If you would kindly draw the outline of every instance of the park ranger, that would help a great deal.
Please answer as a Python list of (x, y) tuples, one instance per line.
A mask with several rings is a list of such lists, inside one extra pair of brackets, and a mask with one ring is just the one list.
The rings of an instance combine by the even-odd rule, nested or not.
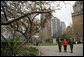
[(70, 38), (69, 43), (71, 51), (72, 54), (73, 52), (73, 43), (72, 38)]
[(60, 37), (58, 40), (58, 42), (59, 52), (61, 52), (62, 42)]

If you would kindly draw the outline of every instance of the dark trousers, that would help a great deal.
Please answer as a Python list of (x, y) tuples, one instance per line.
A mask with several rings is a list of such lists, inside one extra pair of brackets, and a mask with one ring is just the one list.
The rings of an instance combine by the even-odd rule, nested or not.
[(73, 53), (73, 46), (70, 45), (71, 53)]
[(57, 46), (59, 47), (59, 52), (61, 52), (61, 46)]
[(67, 52), (67, 46), (65, 44), (64, 49), (64, 51)]

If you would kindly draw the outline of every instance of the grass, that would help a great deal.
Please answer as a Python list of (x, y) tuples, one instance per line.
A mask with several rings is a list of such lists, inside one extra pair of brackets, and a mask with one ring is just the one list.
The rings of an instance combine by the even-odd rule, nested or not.
[(37, 45), (42, 46), (56, 46), (58, 44), (48, 43), (40, 43)]
[[(38, 46), (56, 46), (58, 44), (48, 43), (38, 43)], [(32, 43), (30, 43), (28, 44), (34, 46), (36, 44)]]

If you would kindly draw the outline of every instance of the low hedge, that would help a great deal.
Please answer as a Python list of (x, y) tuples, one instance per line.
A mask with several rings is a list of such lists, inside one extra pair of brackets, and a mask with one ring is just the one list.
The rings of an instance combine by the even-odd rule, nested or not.
[[(16, 45), (18, 45), (22, 43), (22, 41), (11, 41), (10, 39), (9, 43), (13, 46), (16, 42)], [(1, 41), (1, 47), (6, 48), (4, 47), (8, 47), (8, 45), (6, 41)]]
[(39, 50), (34, 47), (30, 47), (25, 49), (28, 51), (29, 51), (29, 55), (31, 56), (35, 56), (37, 51)]
[[(30, 47), (26, 46), (28, 47), (23, 47), (21, 51), (21, 49), (17, 51), (18, 50), (10, 51), (10, 48), (9, 50), (8, 45), (6, 41), (1, 41), (1, 48), (2, 46), (1, 51), (1, 56), (14, 56), (12, 55), (16, 54), (16, 56), (36, 56), (38, 49), (35, 48), (37, 47)], [(18, 42), (14, 41), (9, 41), (10, 44), (13, 45), (16, 43), (16, 47), (17, 46), (23, 42), (21, 41), (16, 41)], [(5, 54), (4, 51), (7, 51)]]
[(17, 55), (18, 56), (36, 56), (37, 54), (38, 49), (35, 47), (24, 47), (26, 48), (21, 48), (23, 49), (19, 51)]

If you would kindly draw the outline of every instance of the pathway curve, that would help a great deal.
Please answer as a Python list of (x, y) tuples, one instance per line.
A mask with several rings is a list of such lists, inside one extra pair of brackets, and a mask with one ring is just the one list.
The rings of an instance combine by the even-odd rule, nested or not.
[(40, 51), (41, 52), (41, 56), (83, 56), (83, 44), (75, 44), (73, 50), (74, 50), (73, 53), (70, 53), (70, 46), (68, 45), (67, 49), (67, 53), (64, 52), (63, 47), (62, 48), (62, 52), (60, 53), (58, 49), (58, 46), (37, 46), (37, 47)]

